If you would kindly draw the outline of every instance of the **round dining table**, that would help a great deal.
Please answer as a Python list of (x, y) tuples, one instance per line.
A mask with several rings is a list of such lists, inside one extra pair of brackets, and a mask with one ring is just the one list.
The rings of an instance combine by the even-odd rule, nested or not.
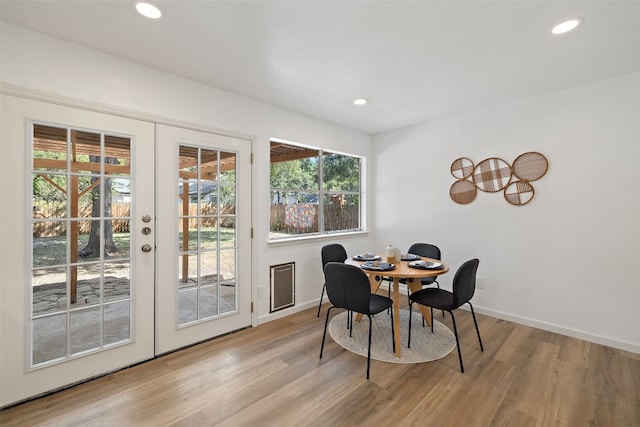
[[(391, 294), (393, 302), (393, 311), (395, 355), (401, 358), (400, 322), (400, 279), (405, 279), (408, 289), (412, 293), (422, 289), (421, 278), (438, 276), (449, 272), (449, 266), (440, 260), (421, 257), (419, 260), (443, 264), (440, 268), (434, 269), (428, 269), (414, 268), (409, 266), (410, 261), (391, 261), (395, 268), (391, 270), (378, 270), (362, 269), (369, 277), (372, 293), (377, 293), (383, 279), (390, 278), (394, 281)], [(422, 315), (430, 326), (432, 321), (430, 308), (419, 304), (418, 305)], [(363, 262), (350, 257), (346, 261), (346, 263), (358, 266), (362, 266)], [(360, 321), (363, 314), (358, 314), (355, 321)], [(384, 257), (382, 261), (387, 262)]]

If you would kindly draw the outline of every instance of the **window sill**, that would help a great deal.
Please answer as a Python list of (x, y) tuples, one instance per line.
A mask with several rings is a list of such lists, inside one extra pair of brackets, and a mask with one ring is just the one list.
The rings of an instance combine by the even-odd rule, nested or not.
[(359, 231), (339, 232), (322, 234), (304, 235), (297, 237), (289, 237), (267, 240), (267, 243), (271, 246), (281, 246), (299, 243), (305, 243), (311, 241), (334, 240), (337, 238), (345, 238), (362, 237), (367, 235), (370, 233), (364, 229)]

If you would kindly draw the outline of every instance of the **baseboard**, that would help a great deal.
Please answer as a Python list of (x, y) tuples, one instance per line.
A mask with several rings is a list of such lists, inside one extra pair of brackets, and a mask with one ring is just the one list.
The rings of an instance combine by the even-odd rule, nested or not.
[(536, 328), (555, 333), (610, 347), (638, 354), (640, 354), (640, 345), (624, 341), (615, 340), (583, 331), (564, 327), (550, 323), (538, 320), (480, 307), (474, 304), (474, 308), (475, 312), (492, 317), (513, 322), (519, 324)]
[[(311, 301), (283, 309), (276, 312), (266, 314), (258, 317), (258, 324), (261, 324), (283, 318), (296, 313), (303, 311), (312, 307), (316, 307), (317, 308), (319, 301), (317, 298), (315, 301)], [(324, 302), (328, 302), (328, 300), (325, 296)]]
[[(624, 341), (615, 340), (583, 331), (564, 327), (547, 322), (481, 307), (474, 304), (474, 309), (477, 313), (523, 325), (567, 336), (637, 354), (640, 354), (640, 345)], [(275, 313), (259, 317), (259, 323), (269, 322), (307, 309), (313, 307), (317, 308), (319, 300), (316, 299)], [(405, 295), (407, 291), (406, 286), (401, 285), (400, 292)], [(385, 290), (389, 287), (387, 283), (384, 283), (379, 287)], [(466, 305), (460, 308), (468, 310), (468, 306)], [(323, 302), (328, 302), (326, 295)]]
[[(297, 302), (295, 306), (283, 309), (279, 311), (259, 316), (257, 320), (258, 322), (256, 326), (260, 324), (276, 320), (305, 310), (314, 307), (317, 309), (319, 302), (319, 298), (314, 300), (305, 302), (306, 303), (297, 304)], [(407, 289), (405, 285), (401, 284), (400, 293), (407, 295)], [(380, 287), (381, 289), (388, 290), (388, 283), (383, 282)], [(326, 294), (323, 299), (323, 303), (329, 302)]]

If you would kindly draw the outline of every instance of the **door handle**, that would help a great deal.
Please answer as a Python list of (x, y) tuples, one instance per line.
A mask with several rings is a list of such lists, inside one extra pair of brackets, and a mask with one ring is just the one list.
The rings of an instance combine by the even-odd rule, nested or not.
[(151, 245), (147, 244), (144, 244), (141, 249), (143, 250), (141, 251), (148, 253), (146, 252), (150, 252), (152, 249)]

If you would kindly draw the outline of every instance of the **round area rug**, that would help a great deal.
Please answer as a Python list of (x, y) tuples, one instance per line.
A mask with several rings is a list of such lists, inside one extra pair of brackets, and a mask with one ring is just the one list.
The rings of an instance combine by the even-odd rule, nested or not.
[[(412, 314), (411, 348), (407, 348), (409, 310), (400, 310), (401, 358), (396, 357), (392, 350), (391, 319), (385, 312), (380, 313), (372, 318), (373, 324), (371, 350), (371, 358), (380, 361), (395, 363), (421, 363), (439, 359), (450, 353), (456, 346), (455, 336), (449, 328), (435, 319), (433, 334), (429, 326), (422, 327), (421, 315), (416, 310)], [(335, 342), (347, 350), (366, 357), (367, 353), (369, 321), (365, 315), (360, 322), (355, 322), (355, 312), (353, 330), (351, 338), (347, 326), (347, 312), (344, 311), (331, 319), (328, 327), (329, 333)]]

